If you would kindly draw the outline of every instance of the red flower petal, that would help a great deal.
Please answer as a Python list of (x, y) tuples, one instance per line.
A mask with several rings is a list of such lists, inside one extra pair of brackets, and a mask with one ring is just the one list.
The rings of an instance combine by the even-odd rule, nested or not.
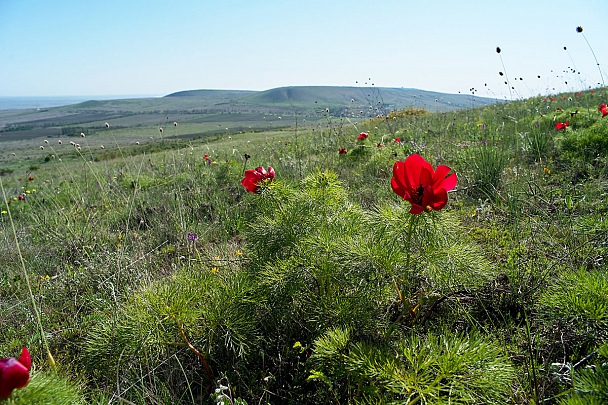
[(414, 204), (412, 203), (410, 211), (410, 214), (419, 214), (425, 211), (425, 209), (420, 205)]
[(421, 185), (430, 184), (433, 178), (434, 170), (430, 164), (421, 156), (417, 154), (412, 154), (405, 160), (406, 180), (406, 184), (409, 188), (416, 189)]
[(14, 389), (25, 387), (30, 379), (29, 372), (27, 367), (19, 361), (13, 358), (9, 358), (0, 363), (0, 399), (5, 399), (9, 397)]
[(433, 188), (436, 189), (442, 188), (446, 190), (446, 191), (450, 191), (456, 187), (457, 183), (457, 177), (455, 173), (453, 173), (447, 177), (445, 176), (452, 170), (448, 166), (440, 165), (436, 169), (433, 181)]
[(269, 166), (268, 169), (267, 173), (267, 178), (271, 180), (275, 178), (275, 172), (273, 168)]
[(442, 209), (443, 208), (444, 208), (447, 203), (448, 198), (447, 195), (447, 190), (442, 188), (442, 189), (437, 190), (434, 195), (433, 201), (431, 205), (432, 209), (437, 211)]
[(403, 185), (399, 183), (399, 182), (394, 176), (391, 180), (391, 186), (394, 192), (398, 195), (407, 200), (406, 195), (408, 194), (407, 191)]
[(406, 186), (405, 173), (405, 162), (397, 161), (393, 167), (393, 177), (391, 182), (394, 192), (403, 197), (405, 193)]
[(29, 352), (27, 348), (23, 346), (22, 351), (19, 360), (20, 363), (25, 366), (28, 371), (31, 369), (31, 357)]

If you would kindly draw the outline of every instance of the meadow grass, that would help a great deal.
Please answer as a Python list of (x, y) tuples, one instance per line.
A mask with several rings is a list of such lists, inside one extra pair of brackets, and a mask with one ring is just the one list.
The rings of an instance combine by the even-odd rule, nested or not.
[[(325, 121), (265, 132), (221, 131), (196, 138), (171, 139), (201, 129), (194, 123), (138, 128), (107, 128), (78, 137), (10, 143), (15, 152), (3, 152), (5, 199), (0, 217), (0, 253), (5, 267), (0, 275), (1, 355), (9, 357), (27, 345), (35, 363), (30, 384), (10, 397), (9, 403), (51, 403), (223, 404), (299, 403), (601, 403), (605, 401), (607, 332), (606, 259), (608, 252), (608, 208), (607, 121), (596, 109), (608, 99), (608, 90), (600, 88), (576, 94), (557, 95), (554, 101), (540, 97), (447, 113), (408, 110), (363, 121), (327, 114)], [(409, 204), (391, 191), (392, 164), (414, 153), (453, 169), (459, 180), (444, 210), (412, 216)], [(259, 166), (275, 168), (276, 178), (253, 195), (240, 185), (244, 171)], [(571, 126), (558, 132), (553, 125), (568, 118)], [(49, 366), (44, 344), (55, 358), (56, 368)], [(370, 137), (356, 140), (362, 130)]]

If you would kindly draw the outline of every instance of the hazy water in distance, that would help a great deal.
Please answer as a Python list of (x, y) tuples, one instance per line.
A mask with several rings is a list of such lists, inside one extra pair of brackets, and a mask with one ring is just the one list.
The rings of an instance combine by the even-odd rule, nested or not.
[(94, 100), (107, 100), (133, 98), (140, 98), (159, 97), (156, 95), (106, 95), (104, 96), (56, 96), (34, 97), (8, 97), (0, 96), (0, 110), (30, 109), (56, 107), (61, 106), (80, 103), (85, 101)]

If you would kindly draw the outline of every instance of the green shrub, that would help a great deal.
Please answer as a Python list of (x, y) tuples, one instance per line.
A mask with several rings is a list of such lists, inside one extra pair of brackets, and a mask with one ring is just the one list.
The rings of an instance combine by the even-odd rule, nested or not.
[(423, 336), (410, 334), (391, 345), (358, 340), (350, 329), (331, 329), (315, 341), (311, 361), (312, 369), (310, 379), (317, 380), (327, 385), (336, 402), (432, 404), (449, 403), (467, 404), (488, 403), (507, 403), (509, 388), (515, 378), (515, 370), (500, 345), (477, 332), (460, 334), (445, 330)]
[(608, 153), (608, 119), (601, 119), (586, 128), (566, 133), (561, 141), (561, 147), (564, 152), (570, 156), (586, 159), (588, 162), (599, 156), (606, 156)]
[(87, 402), (81, 392), (80, 387), (67, 379), (50, 371), (45, 372), (33, 372), (30, 380), (25, 388), (14, 390), (12, 394), (6, 401), (6, 405), (85, 405)]

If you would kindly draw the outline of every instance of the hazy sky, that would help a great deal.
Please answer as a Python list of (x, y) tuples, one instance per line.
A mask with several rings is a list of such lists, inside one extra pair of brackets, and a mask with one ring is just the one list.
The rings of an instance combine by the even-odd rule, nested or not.
[[(259, 90), (292, 85), (317, 85), (360, 86), (373, 83), (379, 87), (403, 87), (454, 93), (468, 93), (474, 87), (480, 96), (510, 97), (508, 89), (498, 72), (505, 69), (516, 98), (558, 91), (568, 91), (597, 85), (601, 78), (591, 51), (576, 27), (580, 25), (600, 64), (604, 80), (608, 83), (608, 2), (604, 0), (503, 0), (431, 1), (383, 0), (172, 0), (0, 0), (0, 96), (131, 95), (162, 95), (187, 89), (230, 89)], [(568, 71), (568, 67), (581, 71), (580, 75)], [(502, 47), (501, 55), (496, 54), (496, 46)]]

